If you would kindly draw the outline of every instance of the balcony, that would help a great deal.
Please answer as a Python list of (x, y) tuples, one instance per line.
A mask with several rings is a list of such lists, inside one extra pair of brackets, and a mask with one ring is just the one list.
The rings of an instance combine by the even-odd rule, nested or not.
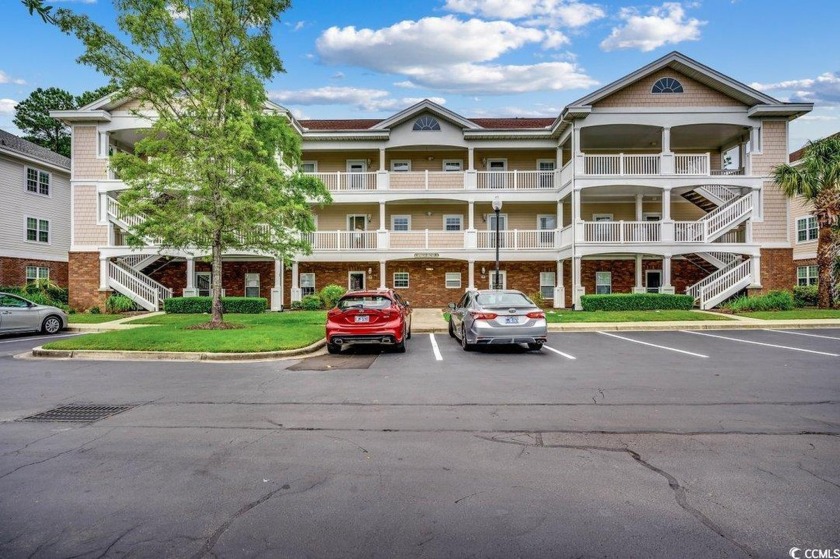
[[(496, 231), (447, 231), (426, 229), (415, 231), (322, 231), (306, 234), (314, 253), (341, 251), (403, 251), (426, 250), (459, 251), (470, 250), (496, 250)], [(504, 230), (499, 232), (499, 248), (506, 250), (554, 250), (558, 231), (550, 230)]]
[[(736, 169), (711, 169), (711, 153), (664, 155), (660, 153), (654, 154), (582, 154), (582, 168), (578, 169), (578, 175), (589, 176), (634, 176), (647, 175), (716, 176), (740, 176), (745, 175), (745, 169), (741, 167)], [(670, 161), (666, 164), (665, 159), (673, 159), (673, 169), (670, 169)]]
[(558, 184), (557, 171), (513, 171), (462, 171), (378, 172), (319, 172), (306, 174), (320, 179), (330, 192), (348, 193), (378, 191), (431, 191), (446, 192), (472, 190), (551, 191)]

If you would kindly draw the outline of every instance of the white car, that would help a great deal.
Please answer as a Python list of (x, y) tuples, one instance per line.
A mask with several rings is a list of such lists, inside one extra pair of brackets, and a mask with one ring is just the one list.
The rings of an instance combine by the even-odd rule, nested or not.
[(62, 310), (54, 306), (40, 305), (16, 295), (0, 292), (0, 333), (41, 332), (48, 334), (56, 334), (63, 328), (67, 326), (68, 320), (67, 314)]

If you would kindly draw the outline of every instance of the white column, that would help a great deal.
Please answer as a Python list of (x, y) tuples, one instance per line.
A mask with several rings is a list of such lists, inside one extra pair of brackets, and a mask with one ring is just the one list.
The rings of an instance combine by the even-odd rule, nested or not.
[(468, 166), (467, 170), (469, 171), (473, 171), (475, 170), (474, 163), (474, 148), (472, 147), (468, 147)]
[(636, 194), (635, 199), (636, 221), (642, 221), (643, 217), (643, 194)]
[(670, 175), (676, 173), (675, 161), (675, 157), (671, 149), (670, 128), (666, 127), (662, 129), (660, 165), (660, 173)]
[(107, 257), (100, 256), (100, 290), (109, 290), (108, 281), (109, 274), (108, 269), (108, 261)]
[(661, 142), (662, 146), (661, 152), (665, 153), (671, 153), (670, 136), (670, 128), (665, 126), (662, 130)]
[(670, 189), (662, 189), (662, 221), (671, 221), (671, 193)]
[(475, 224), (474, 220), (475, 216), (474, 209), (475, 202), (471, 200), (468, 203), (468, 229), (471, 230), (475, 229)]
[(563, 221), (564, 217), (564, 204), (562, 201), (558, 201), (557, 206), (557, 215), (556, 219), (557, 225), (558, 230), (563, 229), (564, 225)]
[(384, 201), (379, 201), (379, 230), (383, 230), (387, 229), (386, 224), (386, 209)]
[(379, 171), (386, 171), (386, 167), (385, 166), (386, 161), (385, 152), (386, 152), (385, 148), (380, 148), (379, 151)]
[(379, 275), (380, 279), (379, 288), (384, 290), (386, 287), (386, 260), (379, 260)]
[(562, 260), (558, 260), (556, 264), (556, 284), (554, 290), (553, 308), (565, 308), (565, 290), (563, 273), (564, 271), (564, 265)]
[(581, 262), (581, 256), (575, 256), (573, 259), (573, 305), (576, 310), (581, 310), (580, 297), (585, 294), (585, 289), (582, 285)]
[(635, 285), (633, 291), (635, 293), (645, 293), (646, 290), (643, 284), (642, 278), (643, 274), (643, 260), (641, 254), (637, 254), (635, 257)]
[(186, 258), (186, 287), (183, 291), (183, 297), (191, 297), (198, 296), (198, 291), (195, 287), (195, 262), (194, 257), (190, 256)]
[(562, 146), (558, 145), (556, 149), (556, 158), (555, 169), (559, 170), (563, 167), (562, 154)]
[(583, 221), (581, 214), (581, 190), (576, 190), (571, 193), (572, 199), (572, 222)]
[(468, 290), (475, 290), (475, 260), (471, 258), (468, 262)]
[(761, 288), (761, 257), (760, 253), (751, 257), (752, 264), (751, 267), (751, 274), (752, 284), (748, 287), (753, 288)]
[(273, 286), (271, 290), (270, 309), (272, 311), (281, 311), (283, 303), (282, 283), (283, 275), (283, 261), (275, 258), (274, 265), (274, 278)]
[(291, 302), (293, 303), (301, 300), (302, 298), (301, 290), (299, 284), (299, 265), (297, 261), (292, 261), (292, 275), (291, 298)]
[(663, 273), (663, 284), (661, 288), (661, 293), (674, 294), (675, 290), (671, 283), (671, 275), (672, 255), (668, 254), (664, 254), (662, 263)]

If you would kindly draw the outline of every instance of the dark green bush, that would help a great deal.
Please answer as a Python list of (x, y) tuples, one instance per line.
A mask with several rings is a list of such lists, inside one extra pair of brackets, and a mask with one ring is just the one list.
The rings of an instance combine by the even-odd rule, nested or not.
[(323, 308), (323, 303), (321, 299), (318, 295), (313, 294), (311, 295), (304, 296), (301, 302), (303, 310), (319, 310)]
[(293, 303), (292, 301), (290, 308), (293, 310), (302, 310), (303, 306), (301, 301), (294, 301)]
[[(164, 300), (164, 308), (165, 312), (175, 314), (199, 314), (210, 313), (212, 309), (212, 297), (175, 297)], [(267, 299), (254, 297), (223, 297), (221, 301), (222, 303), (223, 312), (235, 314), (258, 314), (264, 312), (267, 307)]]
[(787, 291), (772, 291), (765, 295), (755, 296), (745, 296), (739, 297), (729, 302), (726, 307), (736, 313), (763, 311), (773, 311), (792, 310), (794, 307), (794, 298), (793, 294)]
[(97, 314), (95, 315), (101, 314), (101, 311), (99, 307), (98, 306), (94, 306), (85, 311), (89, 314)]
[(40, 294), (47, 297), (54, 302), (67, 304), (68, 300), (68, 290), (60, 287), (56, 284), (47, 279), (43, 279), (28, 283), (22, 288), (23, 294), (28, 295)]
[(627, 311), (650, 310), (668, 310), (672, 309), (689, 310), (694, 306), (694, 299), (688, 295), (664, 294), (646, 294), (620, 294), (598, 295), (582, 295), (581, 300), (582, 309), (586, 311)]
[(331, 284), (324, 287), (319, 294), (320, 298), (323, 303), (324, 308), (329, 309), (333, 308), (341, 297), (346, 293), (346, 289), (336, 284)]
[(109, 295), (106, 301), (105, 308), (106, 306), (106, 312), (111, 313), (121, 313), (135, 310), (136, 307), (133, 301), (127, 296), (119, 294)]
[(793, 292), (795, 307), (814, 306), (818, 306), (818, 285), (811, 285), (809, 286), (795, 286)]

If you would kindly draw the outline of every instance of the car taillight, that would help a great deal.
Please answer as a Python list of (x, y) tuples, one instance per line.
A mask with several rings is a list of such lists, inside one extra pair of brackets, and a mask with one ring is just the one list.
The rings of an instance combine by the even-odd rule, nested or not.
[(475, 320), (491, 320), (497, 318), (498, 314), (494, 313), (478, 312), (472, 311), (471, 314)]
[(382, 314), (383, 318), (388, 319), (390, 318), (391, 314), (391, 309), (384, 309), (381, 314)]
[(535, 312), (530, 312), (525, 315), (529, 318), (536, 319), (544, 319), (545, 317), (545, 313), (541, 311), (537, 311)]
[(329, 318), (333, 318), (341, 314), (342, 314), (343, 311), (337, 308), (337, 307), (332, 309), (328, 312), (328, 316)]

